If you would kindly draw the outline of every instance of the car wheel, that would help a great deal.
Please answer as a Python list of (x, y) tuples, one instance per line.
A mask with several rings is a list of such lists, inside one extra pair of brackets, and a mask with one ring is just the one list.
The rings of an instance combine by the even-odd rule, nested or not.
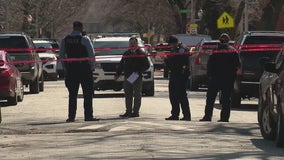
[(15, 95), (12, 97), (8, 97), (7, 100), (8, 105), (17, 105), (18, 101), (17, 99), (17, 95), (15, 91)]
[[(284, 145), (284, 122), (282, 121), (284, 121), (283, 117), (284, 119), (282, 112), (283, 114), (282, 108), (280, 105), (278, 108), (277, 120), (277, 124), (276, 139), (275, 138), (276, 146), (278, 147), (282, 147), (283, 149)], [(278, 103), (278, 104), (282, 105), (279, 103)]]
[(269, 110), (269, 98), (264, 101), (262, 101), (261, 108), (260, 107), (260, 112), (259, 116), (260, 116), (259, 120), (260, 130), (262, 135), (264, 139), (272, 140), (275, 139), (276, 133), (276, 124), (273, 120), (271, 116), (271, 114)]
[(24, 98), (24, 87), (21, 81), (21, 86), (19, 92), (18, 98), (18, 102), (22, 102)]
[(39, 93), (39, 81), (37, 77), (35, 80), (31, 82), (29, 86), (30, 92), (31, 94), (35, 94)]
[(150, 82), (148, 86), (145, 88), (147, 88), (144, 92), (146, 96), (154, 96), (154, 90), (155, 92), (154, 87), (154, 81)]
[(231, 107), (234, 108), (239, 108), (241, 105), (241, 98), (240, 87), (240, 83), (237, 79), (234, 83), (234, 87), (231, 95)]
[(189, 80), (189, 90), (192, 91), (198, 91), (198, 83), (196, 79), (197, 78), (195, 78), (191, 76)]
[(55, 75), (51, 75), (50, 78), (52, 81), (57, 81), (58, 80), (57, 76), (58, 78), (58, 74), (53, 74)]
[(40, 92), (44, 91), (44, 78), (43, 73), (40, 77), (39, 90)]
[(234, 108), (239, 108), (241, 105), (241, 97), (239, 92), (236, 92), (234, 90), (231, 96), (231, 107)]

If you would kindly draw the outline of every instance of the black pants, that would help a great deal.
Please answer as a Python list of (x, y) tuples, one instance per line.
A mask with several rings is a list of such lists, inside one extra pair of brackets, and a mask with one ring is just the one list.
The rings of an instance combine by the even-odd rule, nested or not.
[(83, 93), (84, 103), (84, 115), (85, 119), (89, 119), (93, 118), (93, 91), (94, 93), (93, 86), (93, 79), (92, 72), (89, 65), (87, 64), (76, 64), (66, 67), (66, 71), (65, 84), (67, 88), (69, 93), (68, 114), (68, 118), (73, 119), (75, 119), (76, 115), (77, 105), (77, 99), (79, 87), (81, 85)]
[(208, 87), (207, 94), (205, 110), (205, 118), (210, 119), (212, 118), (213, 110), (215, 102), (216, 97), (219, 91), (223, 92), (222, 93), (221, 99), (222, 103), (222, 107), (221, 111), (220, 120), (224, 121), (228, 121), (229, 120), (231, 107), (230, 108), (231, 101), (230, 97), (233, 89), (234, 79), (233, 77), (226, 77), (228, 78), (220, 79), (210, 79), (208, 83)]
[(172, 108), (171, 113), (173, 117), (179, 117), (180, 111), (180, 106), (183, 114), (185, 118), (191, 118), (190, 107), (189, 109), (189, 104), (186, 91), (187, 86), (187, 82), (188, 80), (186, 76), (178, 75), (171, 75), (169, 81), (169, 95), (170, 101)]

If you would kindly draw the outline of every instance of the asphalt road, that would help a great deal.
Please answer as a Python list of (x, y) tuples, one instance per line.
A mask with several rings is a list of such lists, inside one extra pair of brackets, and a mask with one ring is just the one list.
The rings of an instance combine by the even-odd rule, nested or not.
[(220, 107), (217, 100), (214, 112), (214, 116), (212, 122), (199, 122), (200, 117), (202, 119), (205, 102), (206, 89), (198, 92), (188, 92), (192, 117), (192, 121), (188, 122), (184, 121), (165, 121), (164, 118), (170, 116), (170, 105), (168, 97), (168, 90), (167, 85), (168, 81), (157, 74), (155, 81), (155, 97), (143, 97), (140, 117), (124, 119), (118, 117), (118, 115), (124, 112), (124, 101), (123, 92), (103, 91), (99, 91), (95, 93), (94, 101), (94, 115), (102, 120), (98, 122), (85, 122), (83, 115), (82, 98), (81, 89), (78, 98), (78, 107), (76, 123), (65, 123), (67, 116), (67, 104), (68, 100), (67, 91), (62, 80), (58, 81), (47, 81), (45, 84), (45, 91), (38, 94), (25, 94), (24, 101), (15, 106), (5, 106), (5, 102), (1, 102), (2, 108), (2, 122), (0, 125), (0, 146), (1, 150), (0, 155), (1, 160), (40, 160), (99, 159), (193, 159), (263, 159), (267, 160), (271, 159), (284, 159), (284, 154), (283, 149), (275, 147), (273, 142), (265, 140), (261, 136), (257, 122), (257, 99), (243, 101), (242, 107), (237, 109), (232, 110), (230, 122), (226, 123), (217, 122), (220, 114)]

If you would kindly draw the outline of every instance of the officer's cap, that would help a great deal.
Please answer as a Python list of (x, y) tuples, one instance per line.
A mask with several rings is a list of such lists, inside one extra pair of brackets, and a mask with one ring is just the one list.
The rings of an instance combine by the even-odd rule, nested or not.
[(83, 23), (79, 21), (74, 21), (73, 23), (73, 27), (83, 27)]
[(223, 33), (221, 34), (219, 39), (223, 38), (227, 38), (229, 41), (230, 37), (227, 33)]
[(170, 44), (171, 43), (178, 43), (178, 38), (175, 36), (172, 35), (168, 37), (166, 42)]

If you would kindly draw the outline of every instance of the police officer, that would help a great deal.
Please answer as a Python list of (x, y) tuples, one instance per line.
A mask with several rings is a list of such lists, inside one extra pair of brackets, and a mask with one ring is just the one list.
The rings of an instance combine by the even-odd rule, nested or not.
[(188, 78), (189, 74), (189, 56), (188, 51), (178, 40), (175, 36), (169, 36), (167, 40), (167, 42), (171, 48), (171, 55), (167, 56), (165, 60), (166, 65), (168, 68), (170, 72), (169, 81), (169, 97), (172, 109), (171, 112), (171, 116), (167, 118), (164, 119), (168, 120), (179, 120), (180, 107), (181, 107), (183, 115), (184, 116), (180, 120), (184, 120), (189, 121), (191, 120), (191, 115), (186, 91)]
[(229, 122), (230, 112), (230, 98), (237, 72), (240, 67), (240, 62), (239, 55), (233, 47), (229, 45), (230, 38), (228, 34), (225, 33), (221, 34), (219, 39), (220, 41), (217, 48), (210, 56), (207, 64), (208, 86), (206, 102), (205, 111), (205, 116), (199, 121), (211, 121), (212, 117), (215, 100), (218, 92), (221, 91), (222, 95), (221, 98), (222, 104), (222, 108), (219, 122)]
[[(92, 109), (93, 101), (93, 79), (92, 72), (94, 68), (94, 59), (95, 55), (92, 43), (89, 39), (82, 35), (83, 28), (83, 24), (79, 21), (75, 21), (73, 24), (73, 32), (65, 37), (61, 42), (60, 47), (60, 51), (59, 55), (61, 59), (68, 58), (64, 61), (65, 71), (65, 84), (67, 88), (69, 93), (68, 114), (68, 118), (65, 122), (74, 122), (76, 114), (77, 106), (77, 99), (79, 87), (80, 83), (82, 88), (84, 100), (84, 115), (85, 121), (95, 121), (100, 120), (93, 117), (93, 107)], [(84, 59), (85, 58), (89, 58), (88, 60)]]

